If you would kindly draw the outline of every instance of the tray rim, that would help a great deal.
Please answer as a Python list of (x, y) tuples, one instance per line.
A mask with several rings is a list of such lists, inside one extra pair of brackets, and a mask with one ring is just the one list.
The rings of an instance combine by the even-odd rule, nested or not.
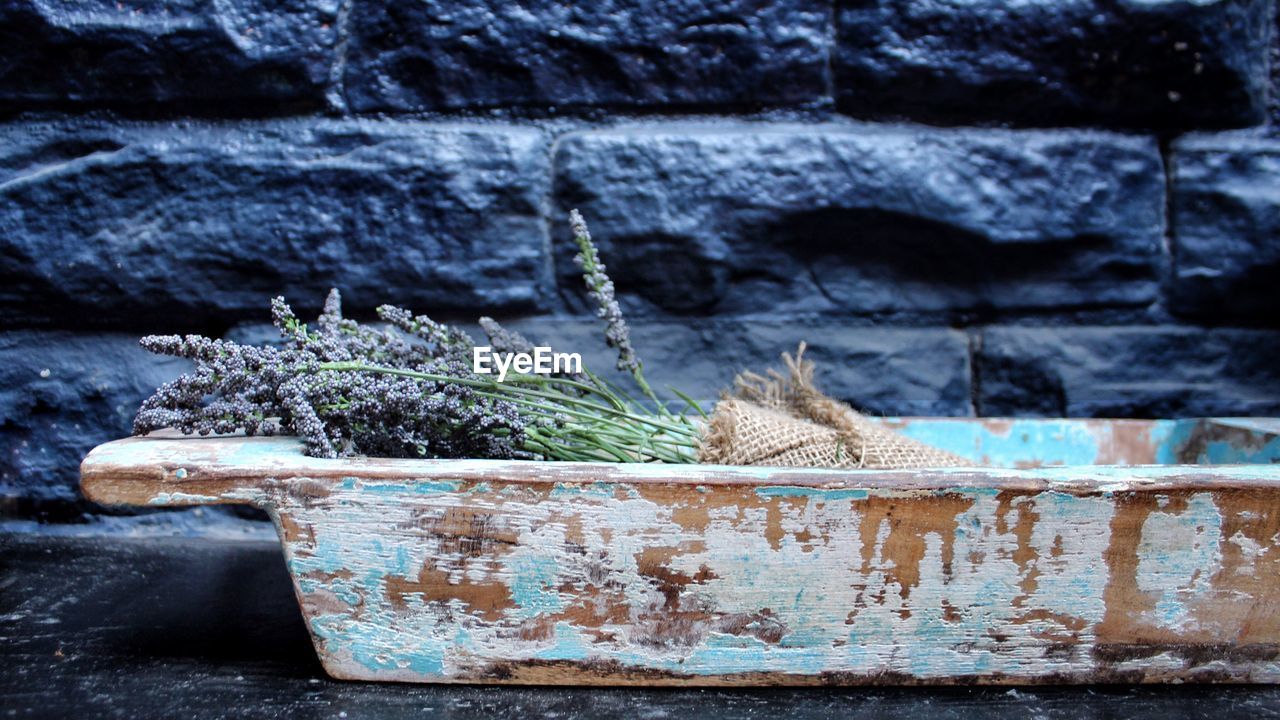
[(945, 491), (959, 487), (996, 490), (1053, 491), (1081, 494), (1138, 491), (1253, 489), (1280, 489), (1280, 464), (1160, 465), (1067, 465), (1026, 468), (966, 467), (889, 470), (662, 464), (472, 459), (311, 458), (301, 453), (301, 441), (294, 437), (185, 436), (171, 431), (111, 441), (95, 447), (81, 463), (81, 486), (88, 499), (105, 504), (182, 505), (221, 503), (260, 503), (259, 494), (302, 480), (315, 490), (353, 480), (366, 484), (396, 482), (404, 484), (449, 481), (465, 484), (488, 483), (536, 485), (630, 484), (635, 485), (784, 487), (819, 490), (863, 489), (881, 491)]

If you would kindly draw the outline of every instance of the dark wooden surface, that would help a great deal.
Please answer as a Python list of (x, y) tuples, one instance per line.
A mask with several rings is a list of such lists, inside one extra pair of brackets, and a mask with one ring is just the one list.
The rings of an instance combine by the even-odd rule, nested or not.
[(947, 719), (952, 718), (1185, 718), (1280, 717), (1280, 688), (1253, 686), (1081, 687), (909, 689), (663, 690), (400, 685), (339, 682), (327, 679), (315, 658), (276, 543), (180, 538), (151, 539), (79, 538), (0, 534), (0, 717), (387, 718), (623, 717), (632, 720), (667, 718), (811, 718), (846, 717)]

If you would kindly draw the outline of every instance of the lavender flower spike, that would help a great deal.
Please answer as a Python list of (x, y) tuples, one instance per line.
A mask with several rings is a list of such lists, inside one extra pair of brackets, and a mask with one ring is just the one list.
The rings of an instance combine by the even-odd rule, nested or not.
[(574, 259), (575, 264), (582, 269), (584, 281), (588, 289), (588, 294), (597, 304), (597, 316), (606, 322), (605, 338), (608, 345), (618, 350), (617, 369), (635, 374), (640, 371), (641, 364), (632, 346), (628, 328), (615, 296), (614, 285), (606, 273), (606, 267), (600, 260), (583, 217), (577, 209), (570, 211), (570, 223), (579, 250)]
[(534, 344), (518, 332), (504, 327), (492, 318), (485, 316), (479, 319), (479, 324), (489, 338), (490, 345), (494, 348), (495, 352), (506, 353), (532, 353), (535, 348)]

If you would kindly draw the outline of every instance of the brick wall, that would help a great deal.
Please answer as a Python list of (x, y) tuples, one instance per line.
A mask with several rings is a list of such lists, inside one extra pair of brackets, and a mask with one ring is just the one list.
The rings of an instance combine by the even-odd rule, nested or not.
[(652, 378), (709, 399), (742, 367), (764, 365), (805, 338), (832, 393), (878, 414), (1141, 416), (1280, 413), (1280, 110), (1273, 101), (1276, 14), (1272, 0), (1062, 0), (1052, 3), (929, 0), (560, 2), (320, 0), (149, 3), (0, 1), (0, 515), (70, 520), (86, 509), (75, 489), (78, 461), (93, 444), (125, 434), (138, 401), (182, 367), (136, 349), (137, 335), (168, 330), (258, 337), (270, 297), (283, 292), (298, 308), (315, 312), (329, 286), (339, 286), (356, 314), (388, 301), (454, 320), (488, 313), (607, 365), (572, 265), (564, 214), (573, 206), (585, 213), (615, 276)]

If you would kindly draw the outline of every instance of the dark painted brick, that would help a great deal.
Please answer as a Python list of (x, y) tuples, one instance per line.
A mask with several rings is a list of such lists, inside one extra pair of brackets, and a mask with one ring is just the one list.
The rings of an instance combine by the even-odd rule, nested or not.
[(600, 0), (583, 4), (540, 0), (518, 3), (495, 0), (397, 2), (380, 0), (358, 5), (351, 16), (351, 37), (346, 51), (345, 91), (351, 108), (357, 111), (531, 106), (615, 105), (620, 106), (786, 104), (814, 102), (827, 94), (826, 65), (829, 5), (819, 0), (787, 0), (765, 3), (737, 0), (711, 3), (698, 0)]
[(11, 125), (0, 129), (0, 303), (8, 322), (62, 321), (149, 329), (240, 318), (261, 318), (271, 296), (283, 293), (303, 306), (317, 307), (330, 286), (340, 286), (353, 306), (371, 308), (386, 301), (426, 308), (504, 309), (537, 307), (546, 278), (545, 228), (539, 212), (549, 185), (545, 143), (540, 132), (513, 128), (350, 121), (288, 121), (228, 125), (58, 126)]
[(1270, 132), (1273, 136), (1280, 132), (1280, 12), (1275, 12), (1276, 21), (1272, 28), (1272, 41), (1270, 51), (1270, 79), (1268, 111), (1268, 126)]
[(21, 331), (0, 333), (0, 473), (0, 497), (71, 500), (77, 497), (79, 463), (94, 445), (128, 435), (137, 406), (159, 385), (186, 369), (186, 361), (152, 356), (139, 347), (136, 336), (119, 334), (91, 335), (60, 332)]
[(1280, 325), (1280, 140), (1221, 135), (1189, 137), (1174, 143), (1174, 165), (1173, 214), (1175, 270), (1172, 287), (1172, 307), (1178, 312), (1215, 322), (1250, 321)]
[[(1164, 177), (1158, 150), (1153, 140), (1084, 131), (951, 130), (888, 126), (691, 126), (672, 124), (566, 135), (555, 156), (557, 196), (562, 208), (581, 208), (631, 309), (682, 313), (859, 312), (1143, 306), (1154, 300), (1163, 233)], [(557, 225), (553, 231), (563, 287), (577, 289), (568, 234)]]
[[(831, 320), (723, 320), (641, 321), (632, 323), (632, 340), (642, 359), (646, 377), (658, 392), (674, 399), (664, 388), (672, 385), (709, 407), (723, 390), (731, 389), (734, 374), (743, 370), (762, 372), (768, 367), (781, 367), (780, 353), (794, 351), (801, 340), (810, 344), (805, 356), (817, 362), (817, 384), (826, 392), (873, 414), (900, 415), (971, 415), (970, 400), (968, 338), (964, 332), (943, 328), (854, 328)], [(579, 352), (592, 371), (609, 372), (617, 358), (603, 343), (601, 326), (596, 321), (572, 318), (526, 320), (509, 324), (540, 344), (547, 344), (562, 352)], [(608, 375), (626, 385), (625, 377)]]
[(337, 0), (311, 0), (206, 2), (198, 0), (152, 3), (99, 0), (65, 3), (36, 0), (6, 0), (0, 4), (0, 99), (11, 106), (27, 103), (128, 105), (177, 102), (260, 101), (322, 101), (335, 57)]
[(867, 0), (841, 3), (836, 15), (838, 47), (833, 60), (839, 107), (860, 117), (905, 117), (949, 124), (984, 122), (1043, 125), (1087, 123), (1111, 127), (1239, 127), (1262, 122), (1266, 111), (1267, 57), (1271, 4), (1266, 0), (1220, 0), (1205, 2), (1178, 0), (1067, 0), (1011, 3), (1006, 0)]
[(1002, 327), (985, 329), (975, 362), (979, 380), (979, 412), (985, 415), (1036, 416), (1150, 417), (1264, 415), (1280, 413), (1280, 367), (1274, 360), (1280, 353), (1280, 334), (1253, 330), (1164, 327), (1072, 327), (1052, 328)]

